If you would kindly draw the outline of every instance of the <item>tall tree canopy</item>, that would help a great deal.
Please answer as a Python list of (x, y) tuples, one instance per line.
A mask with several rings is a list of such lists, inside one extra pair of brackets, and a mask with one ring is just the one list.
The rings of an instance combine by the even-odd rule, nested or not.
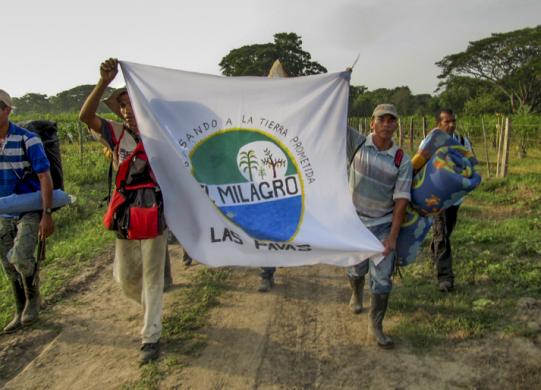
[(442, 72), (438, 77), (444, 80), (444, 84), (456, 76), (467, 76), (489, 82), (505, 94), (509, 100), (510, 105), (513, 112), (522, 106), (528, 105), (532, 110), (541, 111), (541, 25), (533, 28), (527, 28), (506, 33), (496, 33), (487, 38), (476, 41), (470, 43), (465, 51), (447, 56), (435, 64), (442, 68)]
[(287, 73), (292, 77), (323, 73), (327, 72), (326, 68), (317, 62), (311, 60), (311, 55), (302, 49), (302, 41), (301, 37), (294, 33), (275, 33), (273, 43), (257, 44), (247, 45), (231, 50), (219, 63), (222, 73), (227, 76), (266, 76), (274, 61), (279, 59)]
[[(26, 114), (41, 114), (71, 112), (78, 112), (86, 99), (94, 87), (94, 85), (80, 85), (70, 89), (60, 92), (56, 95), (48, 97), (46, 94), (28, 93), (19, 98), (13, 98), (16, 109), (15, 113)], [(100, 112), (111, 112), (104, 103), (100, 103), (98, 110)], [(112, 92), (113, 88), (107, 87), (105, 96)]]

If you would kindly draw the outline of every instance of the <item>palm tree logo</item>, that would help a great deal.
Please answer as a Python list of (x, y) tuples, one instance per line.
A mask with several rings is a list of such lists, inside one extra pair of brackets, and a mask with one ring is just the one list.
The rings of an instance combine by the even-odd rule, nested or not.
[(274, 143), (267, 141), (258, 140), (247, 144), (241, 147), (237, 153), (236, 161), (239, 171), (246, 180), (250, 182), (259, 182), (269, 180), (274, 180), (285, 176), (287, 171), (288, 165), (287, 157), (282, 149)]
[(259, 165), (257, 156), (255, 150), (249, 150), (247, 151), (241, 151), (240, 154), (239, 168), (244, 172), (248, 172), (250, 182), (253, 181), (253, 176), (252, 171), (258, 171)]

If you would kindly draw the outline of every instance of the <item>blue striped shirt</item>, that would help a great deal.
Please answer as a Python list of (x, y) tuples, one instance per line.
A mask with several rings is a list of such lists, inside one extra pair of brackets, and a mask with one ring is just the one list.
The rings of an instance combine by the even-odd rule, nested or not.
[[(409, 157), (405, 153), (399, 167), (395, 167), (395, 156), (398, 149), (394, 143), (388, 150), (379, 150), (373, 142), (371, 134), (366, 137), (361, 135), (353, 129), (348, 128), (348, 157), (351, 162), (349, 169), (349, 183), (354, 205), (359, 217), (366, 226), (375, 226), (392, 221), (393, 212), (395, 200), (400, 199), (411, 200), (412, 165)], [(359, 144), (363, 145), (356, 150)]]
[[(41, 140), (36, 134), (9, 122), (7, 137), (0, 147), (0, 197), (8, 196), (15, 193), (17, 184), (24, 174), (25, 169), (31, 168), (34, 173), (42, 173), (50, 170), (50, 165), (45, 153)], [(28, 188), (17, 189), (17, 193), (25, 193), (33, 191)], [(33, 179), (36, 188), (39, 189), (39, 180)]]

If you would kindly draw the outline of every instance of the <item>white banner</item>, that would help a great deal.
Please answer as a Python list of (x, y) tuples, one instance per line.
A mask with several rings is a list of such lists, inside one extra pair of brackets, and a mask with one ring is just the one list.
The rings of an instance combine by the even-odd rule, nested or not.
[(153, 169), (163, 193), (167, 224), (192, 257), (211, 266), (235, 265), (248, 266), (294, 266), (322, 263), (346, 266), (355, 264), (384, 250), (381, 243), (363, 226), (355, 212), (347, 183), (345, 145), (349, 73), (345, 72), (294, 78), (272, 79), (260, 77), (221, 77), (124, 62), (120, 62), (143, 141)]

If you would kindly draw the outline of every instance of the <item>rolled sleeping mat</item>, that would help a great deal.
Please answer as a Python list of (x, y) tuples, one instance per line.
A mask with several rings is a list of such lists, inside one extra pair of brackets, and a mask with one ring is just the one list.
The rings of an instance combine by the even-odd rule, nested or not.
[[(22, 194), (14, 194), (4, 197), (0, 197), (0, 214), (17, 214), (32, 211), (42, 210), (42, 200), (40, 191), (33, 192)], [(53, 195), (52, 208), (54, 209), (62, 207), (75, 201), (75, 197), (67, 194), (62, 189), (53, 190)]]
[[(412, 159), (412, 163), (414, 171), (417, 171), (421, 169), (441, 147), (456, 146), (462, 147), (462, 145), (446, 132), (438, 128), (434, 128), (426, 137), (421, 144), (418, 150)], [(477, 160), (472, 152), (465, 147), (462, 154), (467, 158), (471, 160), (473, 164), (477, 164)]]
[(481, 181), (481, 176), (474, 170), (475, 158), (469, 157), (469, 151), (461, 145), (455, 146), (440, 147), (419, 172), (415, 176), (412, 183), (412, 198), (411, 202), (414, 208), (422, 215), (434, 215), (446, 209), (460, 201), (463, 197), (477, 187)]
[(407, 266), (415, 261), (420, 250), (423, 242), (432, 225), (432, 218), (430, 217), (420, 215), (417, 211), (410, 206), (408, 206), (406, 213), (405, 219), (401, 226), (396, 245), (396, 253), (398, 264), (401, 266)]

